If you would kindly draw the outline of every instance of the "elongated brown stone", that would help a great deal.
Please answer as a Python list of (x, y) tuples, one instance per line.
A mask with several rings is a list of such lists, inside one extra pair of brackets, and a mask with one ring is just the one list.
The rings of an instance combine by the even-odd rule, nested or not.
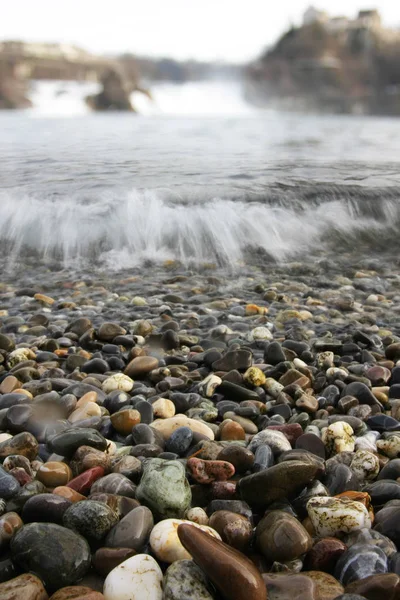
[(240, 552), (212, 537), (194, 526), (182, 523), (178, 528), (178, 536), (185, 549), (190, 553), (195, 561), (219, 590), (222, 594), (225, 600), (267, 600), (267, 595), (266, 587), (260, 573), (249, 559)]

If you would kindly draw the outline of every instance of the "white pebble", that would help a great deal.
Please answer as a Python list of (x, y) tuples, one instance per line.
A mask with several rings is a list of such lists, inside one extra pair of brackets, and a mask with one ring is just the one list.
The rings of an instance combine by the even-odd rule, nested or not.
[(128, 392), (132, 390), (134, 382), (131, 378), (126, 375), (122, 373), (117, 373), (112, 375), (103, 381), (102, 386), (102, 390), (107, 394), (115, 390), (120, 390), (126, 392)]
[(103, 593), (105, 600), (162, 600), (162, 586), (163, 574), (158, 564), (155, 559), (148, 555), (143, 554), (139, 554), (128, 559), (115, 568), (109, 573), (104, 582)]
[(347, 498), (338, 498), (317, 496), (310, 499), (307, 504), (307, 511), (312, 523), (318, 537), (323, 537), (336, 536), (340, 533), (348, 533), (365, 528), (371, 528), (371, 520), (366, 507), (360, 502), (351, 500)]
[(352, 427), (347, 423), (343, 421), (338, 421), (328, 426), (322, 433), (322, 440), (326, 447), (328, 454), (333, 455), (343, 452), (353, 452), (355, 447), (355, 440)]
[(213, 528), (203, 525), (199, 525), (191, 521), (175, 519), (166, 519), (155, 525), (150, 536), (150, 545), (158, 560), (169, 563), (179, 560), (190, 560), (192, 557), (180, 542), (177, 531), (180, 524), (186, 523), (198, 528), (216, 538), (221, 540), (219, 535)]

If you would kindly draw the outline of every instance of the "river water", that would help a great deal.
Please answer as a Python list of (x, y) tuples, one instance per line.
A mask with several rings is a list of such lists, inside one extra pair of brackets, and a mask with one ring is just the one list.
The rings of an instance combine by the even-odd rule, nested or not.
[(181, 85), (161, 84), (153, 87), (154, 102), (135, 96), (134, 100), (141, 114), (89, 114), (83, 97), (95, 90), (95, 86), (73, 83), (37, 82), (32, 95), (35, 107), (25, 112), (0, 112), (0, 238), (5, 262), (12, 265), (28, 256), (40, 262), (56, 258), (65, 264), (95, 261), (110, 269), (128, 268), (146, 259), (176, 258), (187, 262), (212, 261), (233, 266), (256, 256), (258, 260), (312, 259), (322, 252), (339, 254), (356, 250), (362, 255), (376, 256), (385, 251), (397, 256), (400, 248), (400, 120), (359, 116), (320, 116), (254, 109), (243, 101), (239, 83), (206, 82)]

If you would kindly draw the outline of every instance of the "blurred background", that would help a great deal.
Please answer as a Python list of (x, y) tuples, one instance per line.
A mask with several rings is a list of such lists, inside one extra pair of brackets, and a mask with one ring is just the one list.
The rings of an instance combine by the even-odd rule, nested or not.
[(327, 246), (383, 251), (398, 244), (400, 124), (400, 4), (391, 0), (376, 0), (372, 6), (359, 0), (320, 0), (313, 6), (302, 0), (282, 0), (276, 4), (262, 0), (115, 0), (111, 3), (84, 0), (56, 3), (51, 0), (12, 0), (0, 21), (0, 126), (0, 241), (7, 250), (3, 259), (9, 264), (23, 256), (34, 256), (34, 260), (96, 260), (104, 266), (128, 267), (145, 259), (215, 260), (224, 263), (243, 260), (249, 246), (278, 261), (299, 253), (305, 258)]
[(6, 109), (34, 108), (42, 113), (74, 113), (92, 110), (133, 110), (142, 114), (236, 112), (250, 106), (356, 114), (400, 114), (400, 6), (392, 0), (378, 0), (373, 8), (360, 5), (360, 0), (341, 1), (323, 0), (314, 7), (300, 0), (284, 0), (275, 6), (265, 0), (251, 0), (245, 4), (226, 0), (210, 1), (161, 0), (140, 1), (115, 0), (111, 6), (91, 0), (55, 4), (49, 0), (15, 0), (2, 16), (0, 50), (0, 107)]

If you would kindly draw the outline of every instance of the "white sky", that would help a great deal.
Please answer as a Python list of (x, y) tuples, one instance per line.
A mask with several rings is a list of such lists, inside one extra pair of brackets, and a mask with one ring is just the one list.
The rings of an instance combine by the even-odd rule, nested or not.
[[(263, 48), (274, 42), (291, 23), (300, 23), (303, 12), (310, 5), (310, 0), (11, 0), (2, 11), (0, 22), (0, 39), (22, 39), (32, 41), (51, 41), (74, 43), (96, 53), (113, 53), (130, 52), (142, 55), (168, 56), (180, 59), (219, 60), (244, 62), (258, 56)], [(386, 25), (400, 27), (400, 0), (373, 0), (364, 4), (362, 0), (315, 0), (314, 5), (335, 15), (343, 14), (352, 18), (360, 8), (378, 8)]]

